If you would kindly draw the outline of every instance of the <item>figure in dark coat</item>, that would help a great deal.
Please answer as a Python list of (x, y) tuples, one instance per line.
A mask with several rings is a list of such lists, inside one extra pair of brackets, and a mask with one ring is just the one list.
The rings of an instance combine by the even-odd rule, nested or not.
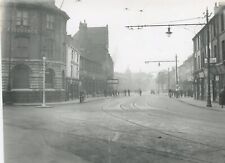
[(223, 105), (225, 105), (225, 86), (221, 91), (219, 95), (219, 103), (223, 109)]

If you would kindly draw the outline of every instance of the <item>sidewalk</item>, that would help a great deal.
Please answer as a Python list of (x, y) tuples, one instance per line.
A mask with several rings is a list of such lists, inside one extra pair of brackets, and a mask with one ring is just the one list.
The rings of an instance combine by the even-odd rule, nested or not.
[[(47, 107), (48, 105), (52, 106), (57, 105), (74, 104), (78, 104), (80, 103), (79, 99), (76, 99), (67, 101), (53, 102), (46, 102)], [(91, 97), (85, 98), (84, 104), (86, 102), (96, 101), (99, 100), (108, 99), (112, 96), (103, 97), (105, 96), (98, 97), (100, 96), (96, 97)], [(40, 106), (43, 104), (41, 103), (13, 103), (12, 107), (13, 106)], [(5, 106), (7, 106), (6, 104)]]
[(192, 97), (183, 97), (179, 98), (175, 98), (179, 101), (196, 107), (212, 110), (223, 111), (225, 111), (225, 106), (224, 108), (220, 108), (222, 107), (217, 103), (216, 102), (212, 102), (212, 107), (208, 107), (206, 106), (207, 102), (208, 101), (197, 100)]

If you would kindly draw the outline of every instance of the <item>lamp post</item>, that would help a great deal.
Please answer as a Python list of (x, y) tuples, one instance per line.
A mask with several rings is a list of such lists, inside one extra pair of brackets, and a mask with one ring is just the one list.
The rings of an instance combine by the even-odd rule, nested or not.
[(12, 86), (10, 85), (12, 84), (11, 81), (11, 70), (12, 54), (12, 28), (13, 16), (12, 14), (15, 9), (14, 8), (14, 3), (11, 10), (11, 12), (9, 20), (9, 47), (8, 62), (8, 76), (7, 91), (7, 102), (8, 104), (12, 104), (11, 93), (12, 93), (11, 90)]
[(42, 98), (43, 96), (42, 103), (42, 107), (46, 107), (45, 96), (45, 68), (46, 58), (44, 55), (43, 60), (43, 94)]
[(177, 61), (177, 54), (175, 57), (175, 61), (176, 65), (175, 67), (176, 71), (175, 69), (175, 75), (176, 77), (175, 76), (176, 82), (176, 88), (177, 90), (179, 86), (178, 83), (178, 74)]
[(206, 22), (207, 38), (207, 64), (208, 62), (207, 67), (207, 74), (208, 74), (207, 78), (208, 88), (207, 86), (208, 91), (206, 92), (208, 92), (207, 97), (207, 105), (205, 106), (210, 107), (212, 107), (211, 101), (211, 97), (210, 84), (210, 56), (209, 41), (209, 27), (208, 20), (209, 16), (208, 9), (207, 7), (206, 14)]
[(170, 89), (170, 70), (169, 72), (170, 69), (168, 67), (168, 93)]

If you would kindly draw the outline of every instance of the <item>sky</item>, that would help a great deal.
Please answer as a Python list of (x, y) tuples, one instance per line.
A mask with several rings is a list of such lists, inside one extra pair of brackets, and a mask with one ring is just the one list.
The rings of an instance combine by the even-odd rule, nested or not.
[[(108, 23), (109, 29), (109, 52), (113, 59), (115, 72), (125, 72), (128, 68), (133, 72), (145, 72), (156, 73), (162, 70), (166, 70), (175, 66), (175, 63), (161, 63), (159, 67), (157, 63), (153, 63), (145, 64), (145, 61), (160, 60), (175, 60), (175, 55), (178, 55), (178, 65), (182, 64), (184, 60), (188, 58), (193, 52), (193, 46), (192, 39), (197, 32), (203, 27), (201, 26), (187, 26), (171, 27), (172, 34), (170, 38), (164, 33), (167, 31), (167, 27), (151, 27), (138, 30), (129, 30), (124, 26), (129, 25), (152, 24), (190, 23), (205, 23), (204, 13), (208, 7), (210, 13), (214, 14), (214, 8), (216, 0), (137, 0), (65, 0), (61, 8), (63, 10), (69, 15), (70, 19), (67, 23), (67, 33), (73, 35), (79, 30), (79, 22), (86, 20), (88, 27), (106, 26)], [(63, 0), (56, 0), (56, 6), (60, 7)], [(139, 11), (143, 9), (143, 13)]]

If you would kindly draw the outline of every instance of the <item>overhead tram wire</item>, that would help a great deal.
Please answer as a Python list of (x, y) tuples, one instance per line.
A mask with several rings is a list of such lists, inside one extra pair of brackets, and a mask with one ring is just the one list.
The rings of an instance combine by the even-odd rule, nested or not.
[(60, 9), (61, 9), (64, 2), (64, 0), (62, 0), (60, 7)]
[[(175, 26), (188, 26), (192, 25), (190, 26), (201, 25), (205, 25), (205, 23), (177, 23), (175, 22), (189, 21), (192, 20), (202, 19), (205, 17), (193, 17), (195, 18), (190, 18), (177, 20), (171, 21), (161, 22), (149, 24), (136, 25), (132, 26), (133, 25), (129, 26), (130, 25), (126, 26), (124, 26), (131, 30), (136, 29), (143, 29), (145, 27), (153, 27), (166, 26), (170, 27)], [(172, 24), (175, 23), (177, 24)]]
[(158, 22), (154, 24), (158, 24), (171, 23), (178, 22), (187, 21), (200, 19), (204, 19), (204, 17), (193, 17), (195, 18), (191, 18), (181, 19), (169, 21), (159, 22)]

